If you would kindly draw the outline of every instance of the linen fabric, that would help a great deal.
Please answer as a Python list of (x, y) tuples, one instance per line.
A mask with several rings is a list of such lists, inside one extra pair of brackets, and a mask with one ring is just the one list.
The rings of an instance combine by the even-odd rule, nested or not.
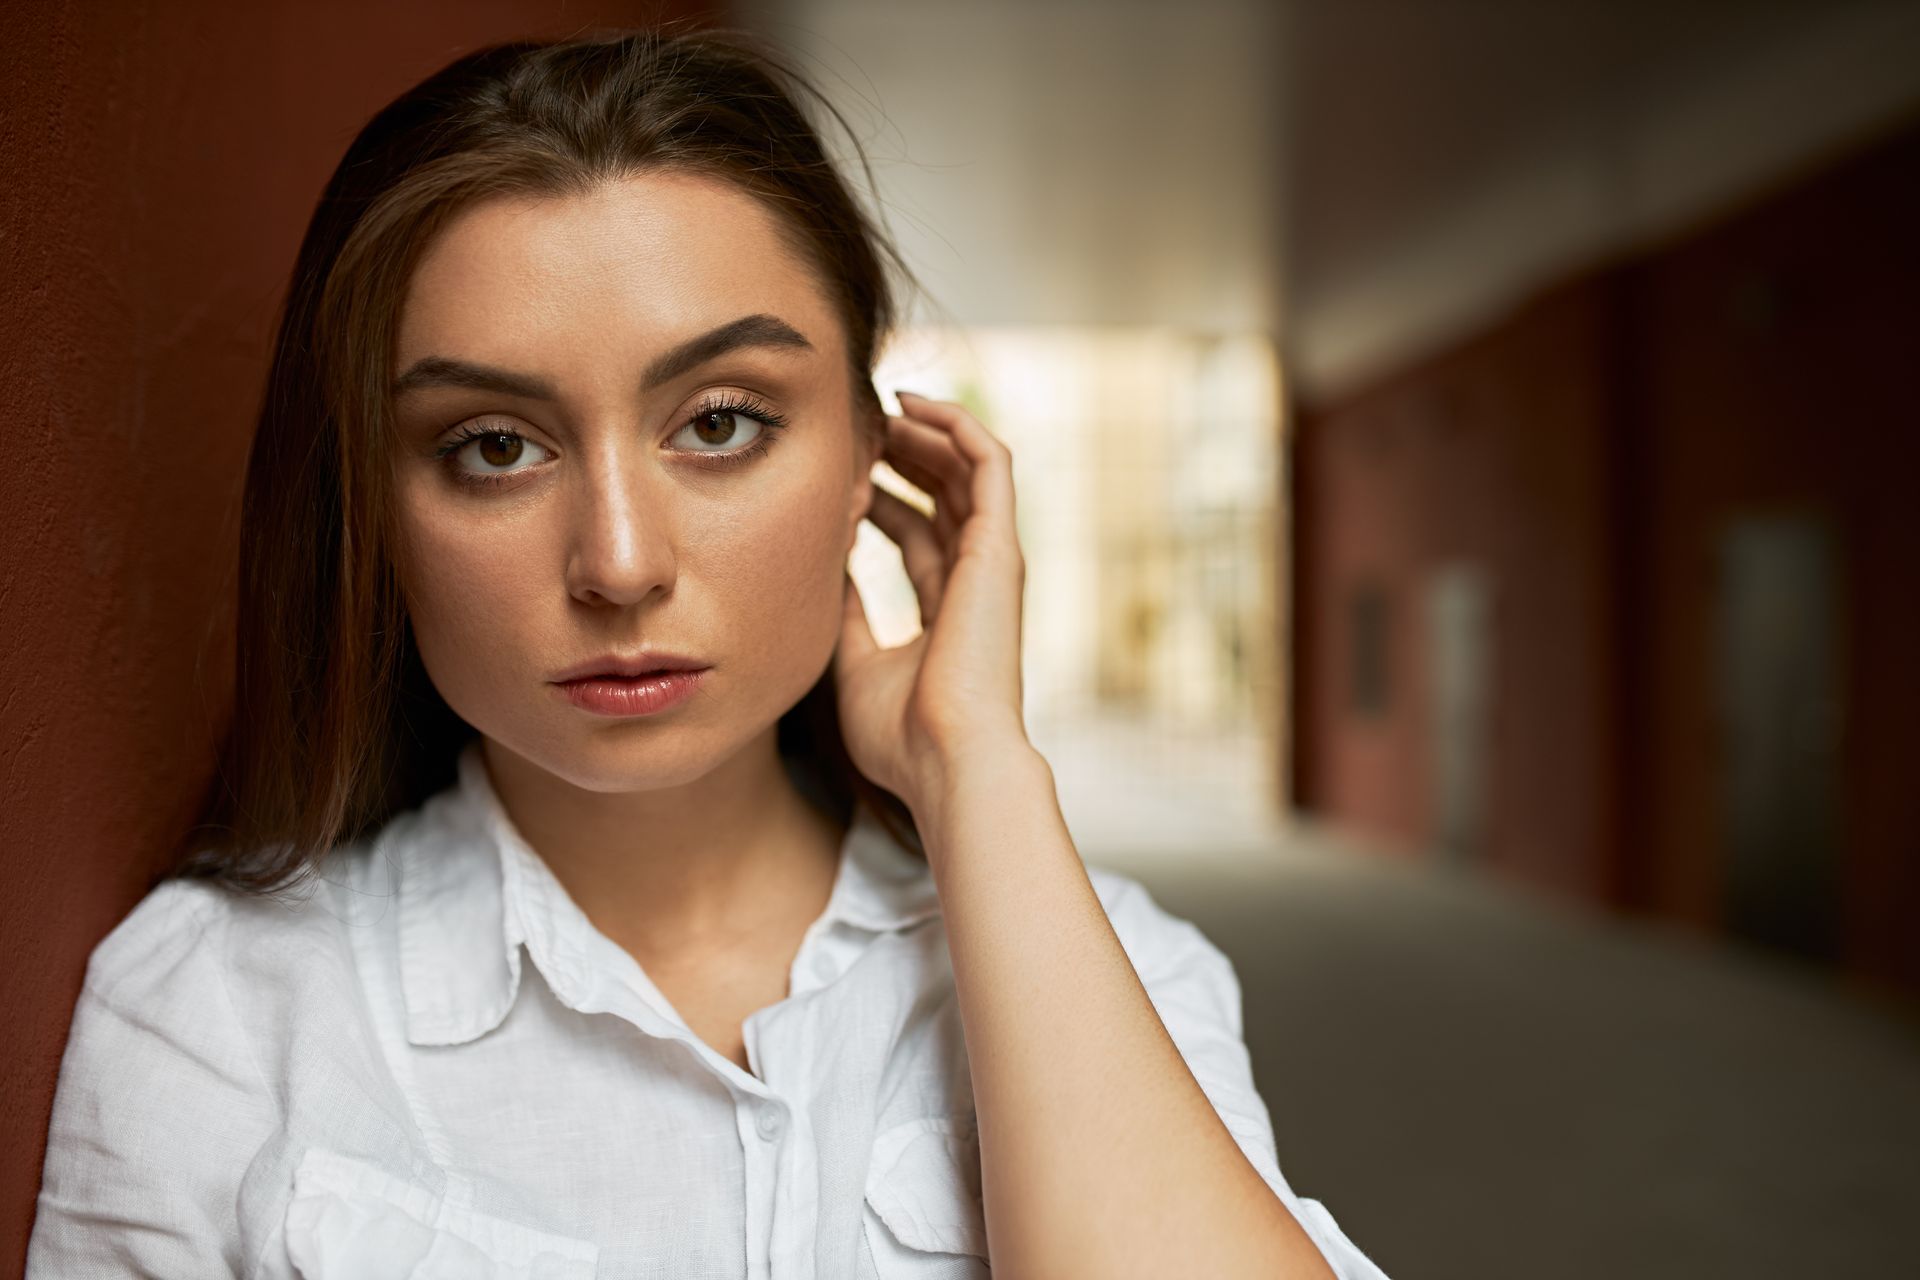
[[(31, 1279), (128, 1276), (452, 1280), (691, 1280), (976, 1280), (989, 1274), (975, 1112), (944, 927), (931, 871), (861, 808), (847, 832), (830, 899), (793, 958), (788, 996), (745, 1019), (748, 1072), (697, 1038), (631, 955), (598, 931), (505, 815), (475, 743), (462, 754), (456, 784), (337, 853), (293, 901), (248, 897), (206, 881), (164, 881), (93, 951), (62, 1062), (26, 1272)], [(1136, 880), (1089, 865), (1100, 900), (1175, 1044), (1247, 1158), (1290, 1207), (1342, 1280), (1385, 1280), (1317, 1201), (1296, 1196), (1279, 1169), (1269, 1112), (1253, 1085), (1234, 966), (1195, 926), (1164, 911)]]

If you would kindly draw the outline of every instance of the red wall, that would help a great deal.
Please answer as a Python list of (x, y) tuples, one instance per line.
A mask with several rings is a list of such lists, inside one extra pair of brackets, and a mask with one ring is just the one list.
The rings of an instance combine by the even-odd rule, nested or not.
[[(1607, 605), (1605, 290), (1585, 281), (1540, 297), (1495, 330), (1326, 410), (1306, 414), (1296, 444), (1299, 552), (1308, 594), (1299, 611), (1301, 802), (1391, 844), (1418, 849), (1432, 829), (1422, 587), (1434, 566), (1459, 556), (1485, 561), (1496, 579), (1497, 713), (1491, 739), (1488, 856), (1503, 869), (1582, 895), (1597, 892), (1604, 880), (1607, 807), (1603, 783), (1612, 731), (1604, 682)], [(1369, 576), (1385, 585), (1390, 598), (1390, 691), (1386, 715), (1372, 720), (1349, 712), (1348, 591)]]
[(1852, 966), (1920, 991), (1920, 670), (1920, 409), (1913, 378), (1920, 357), (1920, 127), (1920, 122), (1840, 164), (1806, 177), (1738, 216), (1667, 246), (1632, 269), (1628, 277), (1635, 416), (1648, 462), (1637, 505), (1643, 532), (1628, 562), (1645, 595), (1634, 646), (1645, 655), (1644, 743), (1628, 785), (1654, 821), (1620, 856), (1635, 897), (1661, 912), (1710, 923), (1716, 915), (1721, 870), (1710, 854), (1720, 837), (1713, 803), (1721, 748), (1710, 731), (1710, 573), (1711, 530), (1730, 515), (1782, 504), (1819, 503), (1837, 516), (1844, 584), (1841, 779), (1843, 944)]
[[(1920, 125), (1911, 125), (1793, 179), (1743, 209), (1616, 262), (1556, 283), (1474, 336), (1333, 402), (1303, 406), (1295, 449), (1297, 738), (1294, 791), (1302, 807), (1417, 852), (1430, 840), (1428, 704), (1418, 591), (1436, 563), (1459, 553), (1487, 561), (1499, 582), (1487, 859), (1501, 872), (1560, 891), (1717, 927), (1723, 890), (1718, 805), (1722, 751), (1714, 720), (1714, 537), (1728, 518), (1782, 504), (1817, 504), (1834, 513), (1841, 546), (1843, 714), (1841, 780), (1843, 959), (1857, 972), (1920, 989), (1920, 518), (1912, 515), (1920, 469), (1920, 416), (1910, 388), (1920, 337)], [(1347, 595), (1369, 573), (1394, 591), (1393, 705), (1374, 721), (1348, 709)]]
[[(468, 48), (493, 40), (641, 22), (664, 11), (659, 4), (508, 0), (198, 3), (8, 5), (0, 35), (5, 181), (0, 184), (0, 376), (8, 405), (0, 608), (0, 846), (11, 891), (0, 899), (0, 932), (9, 942), (0, 1017), (8, 1029), (7, 1077), (0, 1091), (0, 1258), (9, 1267), (24, 1257), (58, 1061), (88, 951), (139, 897), (210, 773), (215, 728), (226, 711), (237, 496), (272, 320), (307, 213), (353, 132), (383, 101)], [(686, 0), (664, 6), (666, 16), (719, 7)]]

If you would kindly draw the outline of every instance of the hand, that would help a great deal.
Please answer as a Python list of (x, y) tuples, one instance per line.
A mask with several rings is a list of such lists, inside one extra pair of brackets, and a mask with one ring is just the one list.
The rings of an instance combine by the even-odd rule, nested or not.
[(842, 634), (833, 660), (840, 720), (850, 759), (867, 777), (897, 795), (916, 813), (932, 802), (962, 762), (1028, 744), (1022, 714), (1021, 621), (1025, 568), (1015, 526), (1011, 453), (960, 405), (899, 392), (905, 416), (888, 415), (884, 461), (935, 500), (932, 518), (876, 485), (868, 519), (899, 546), (919, 603), (923, 632), (908, 644), (882, 649), (874, 639), (852, 575), (846, 576)]

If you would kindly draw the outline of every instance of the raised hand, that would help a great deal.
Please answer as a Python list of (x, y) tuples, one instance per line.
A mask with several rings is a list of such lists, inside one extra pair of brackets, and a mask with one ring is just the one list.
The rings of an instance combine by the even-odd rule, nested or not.
[(938, 791), (963, 763), (1028, 744), (1022, 715), (1021, 624), (1025, 566), (1016, 531), (1011, 454), (977, 419), (957, 404), (899, 392), (904, 416), (888, 415), (885, 461), (935, 500), (932, 517), (876, 486), (868, 519), (899, 546), (918, 599), (923, 630), (911, 643), (882, 649), (874, 639), (856, 585), (847, 577), (842, 633), (834, 659), (841, 726), (850, 757), (861, 771), (915, 809), (938, 798)]

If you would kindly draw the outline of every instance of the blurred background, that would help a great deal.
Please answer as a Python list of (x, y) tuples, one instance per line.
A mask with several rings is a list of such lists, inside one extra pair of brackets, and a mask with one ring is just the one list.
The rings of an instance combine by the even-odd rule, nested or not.
[[(1027, 559), (1027, 711), (1086, 859), (1134, 874), (1232, 956), (1243, 987), (1247, 1038), (1287, 1174), (1394, 1277), (1920, 1275), (1920, 419), (1920, 4), (1887, 0), (1505, 0), (688, 0), (16, 4), (5, 11), (0, 358), (16, 431), (0, 570), (0, 832), (11, 881), (4, 1016), (11, 1030), (0, 1258), (23, 1257), (58, 1055), (87, 951), (130, 906), (197, 795), (223, 708), (233, 513), (274, 310), (312, 201), (355, 129), (394, 93), (479, 43), (668, 17), (750, 28), (787, 49), (835, 101), (872, 164), (874, 202), (925, 286), (878, 382), (968, 403), (1014, 450)], [(882, 639), (912, 634), (914, 602), (890, 543), (866, 528), (855, 565)]]

